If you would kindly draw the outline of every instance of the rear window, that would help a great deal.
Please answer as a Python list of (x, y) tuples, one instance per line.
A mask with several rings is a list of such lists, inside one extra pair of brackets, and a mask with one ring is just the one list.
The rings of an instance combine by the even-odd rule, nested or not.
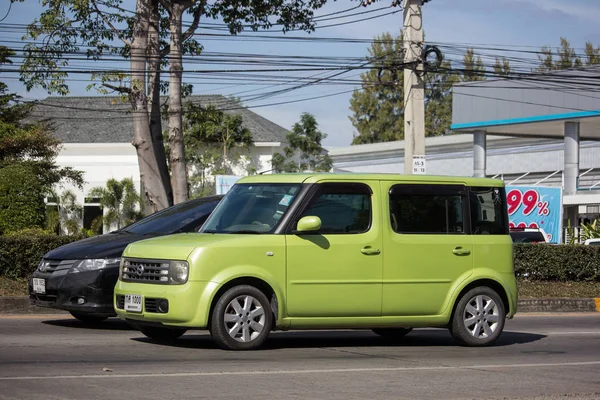
[(470, 194), (471, 230), (472, 234), (479, 235), (485, 234), (496, 235), (506, 235), (509, 231), (505, 189), (500, 187), (470, 187)]

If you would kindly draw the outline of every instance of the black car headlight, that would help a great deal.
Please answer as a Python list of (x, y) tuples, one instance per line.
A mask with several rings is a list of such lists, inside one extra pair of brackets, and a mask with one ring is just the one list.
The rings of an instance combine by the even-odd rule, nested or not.
[(90, 271), (94, 271), (104, 269), (108, 267), (118, 267), (121, 261), (121, 258), (110, 258), (106, 259), (85, 259), (76, 261), (72, 268), (69, 271), (69, 273), (77, 273)]

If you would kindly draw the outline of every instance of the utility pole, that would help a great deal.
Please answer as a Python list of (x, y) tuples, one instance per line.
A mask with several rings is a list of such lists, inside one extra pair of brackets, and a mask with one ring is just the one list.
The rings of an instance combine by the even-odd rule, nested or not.
[(405, 138), (404, 167), (405, 174), (426, 174), (425, 155), (425, 146), (424, 141), (425, 133), (424, 81), (422, 76), (423, 66), (421, 61), (423, 45), (422, 12), (423, 0), (403, 0), (404, 28), (404, 60), (406, 64), (404, 71), (404, 134)]

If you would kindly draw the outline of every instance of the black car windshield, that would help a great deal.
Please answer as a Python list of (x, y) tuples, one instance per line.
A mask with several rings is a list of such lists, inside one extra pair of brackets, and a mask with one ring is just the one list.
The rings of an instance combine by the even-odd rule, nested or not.
[(184, 232), (192, 232), (197, 231), (220, 201), (218, 197), (210, 197), (208, 198), (196, 199), (184, 202), (155, 213), (122, 229), (121, 231), (141, 235), (160, 235)]
[(271, 183), (267, 184), (235, 184), (203, 226), (200, 233), (239, 233), (250, 234), (272, 233), (276, 228), (285, 213), (293, 203), (301, 188), (301, 184), (280, 184)]

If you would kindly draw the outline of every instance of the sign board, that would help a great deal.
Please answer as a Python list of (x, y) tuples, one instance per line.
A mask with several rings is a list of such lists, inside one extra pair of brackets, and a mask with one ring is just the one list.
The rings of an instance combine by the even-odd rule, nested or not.
[(562, 230), (562, 188), (558, 187), (522, 186), (506, 186), (507, 200), (510, 227), (531, 228), (538, 228), (543, 229), (547, 236), (548, 242), (556, 243), (560, 243)]
[(413, 174), (426, 174), (426, 160), (424, 155), (413, 155), (413, 169), (412, 167)]
[(216, 195), (222, 195), (226, 194), (237, 181), (242, 178), (242, 176), (226, 175), (215, 175)]

